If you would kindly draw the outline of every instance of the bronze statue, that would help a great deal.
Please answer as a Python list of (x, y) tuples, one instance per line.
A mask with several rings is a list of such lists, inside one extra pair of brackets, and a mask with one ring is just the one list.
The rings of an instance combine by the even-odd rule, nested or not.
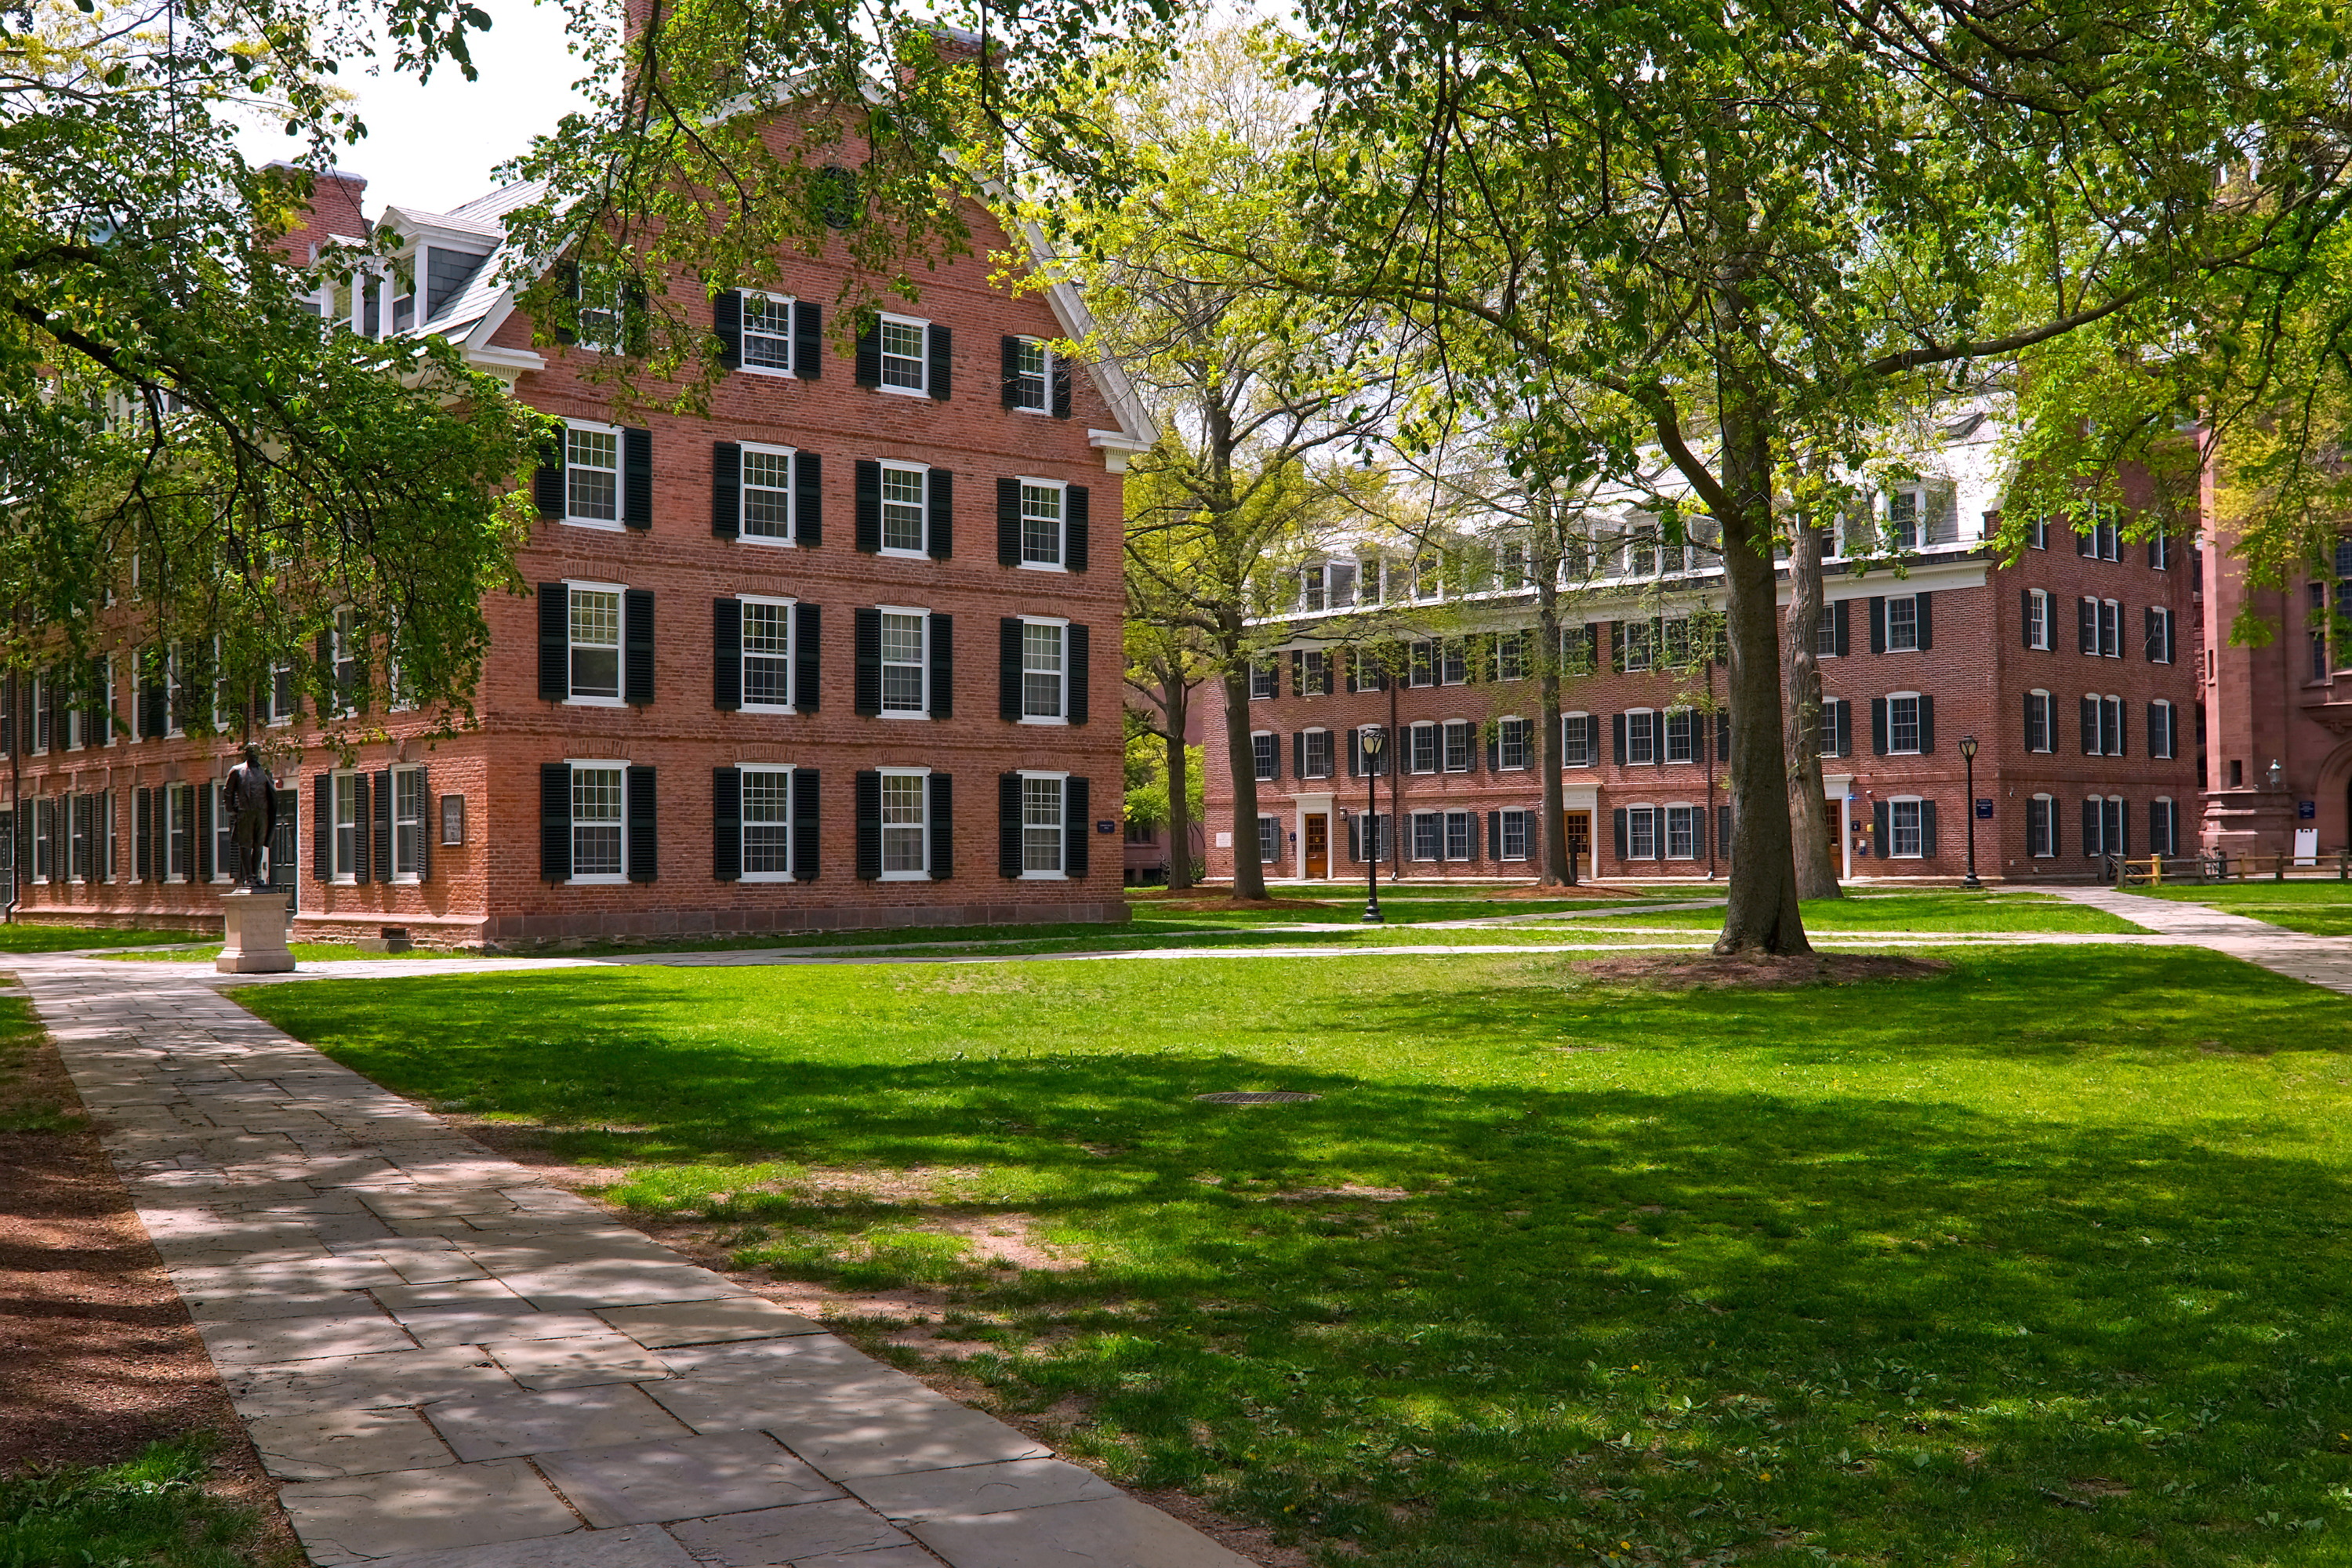
[(223, 806), (232, 821), (232, 839), (238, 856), (237, 880), (241, 887), (256, 892), (268, 890), (261, 870), (263, 855), (270, 840), (277, 816), (277, 790), (268, 770), (261, 763), (261, 747), (249, 742), (243, 749), (244, 760), (230, 770), (223, 784)]

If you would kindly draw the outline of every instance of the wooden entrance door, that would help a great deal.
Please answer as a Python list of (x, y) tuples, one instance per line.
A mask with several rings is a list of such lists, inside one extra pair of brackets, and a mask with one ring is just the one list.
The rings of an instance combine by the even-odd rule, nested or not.
[(1329, 816), (1325, 814), (1312, 814), (1305, 817), (1305, 853), (1304, 876), (1310, 879), (1324, 879), (1329, 877), (1329, 840), (1328, 837)]
[(1562, 815), (1563, 833), (1571, 867), (1580, 879), (1589, 879), (1592, 874), (1591, 857), (1591, 814), (1588, 811), (1564, 811)]

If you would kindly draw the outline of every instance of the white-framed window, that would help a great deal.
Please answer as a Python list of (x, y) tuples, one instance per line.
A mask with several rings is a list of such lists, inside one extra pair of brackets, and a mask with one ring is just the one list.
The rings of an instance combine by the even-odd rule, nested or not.
[(1432, 811), (1416, 811), (1409, 815), (1410, 829), (1411, 858), (1417, 862), (1434, 862), (1442, 859), (1443, 843), (1443, 814)]
[(230, 883), (236, 879), (236, 860), (234, 844), (234, 824), (221, 791), (215, 789), (210, 796), (211, 819), (209, 823), (199, 823), (199, 830), (210, 834), (214, 846), (212, 881), (216, 884)]
[(2149, 662), (2166, 664), (2174, 663), (2175, 654), (2173, 612), (2167, 607), (2152, 606), (2147, 610), (2146, 634), (2146, 656)]
[(1497, 721), (1496, 752), (1498, 767), (1505, 771), (1518, 771), (1533, 767), (1532, 721), (1517, 717), (1507, 717)]
[(1259, 782), (1273, 782), (1278, 777), (1280, 742), (1279, 735), (1267, 731), (1254, 731), (1251, 738), (1255, 778)]
[[(331, 646), (336, 710), (339, 715), (356, 714), (362, 696), (364, 639), (361, 635), (356, 610), (349, 605), (336, 609)], [(175, 691), (182, 678), (175, 659), (173, 682)]]
[(35, 755), (47, 754), (52, 748), (52, 694), (55, 685), (55, 676), (46, 671), (35, 673), (29, 683), (30, 701), (33, 714), (32, 737), (29, 752)]
[(2026, 825), (2027, 851), (2030, 858), (2051, 858), (2056, 856), (2056, 810), (2054, 797), (2047, 794), (2038, 794), (2028, 800)]
[(1278, 696), (1278, 666), (1273, 658), (1252, 660), (1250, 667), (1250, 696), (1252, 700), (1274, 699)]
[(928, 559), (927, 538), (929, 474), (928, 467), (885, 461), (880, 466), (881, 554)]
[(1647, 620), (1622, 622), (1623, 667), (1626, 672), (1645, 672), (1654, 668), (1655, 652), (1653, 623)]
[(1824, 603), (1822, 607), (1815, 628), (1814, 651), (1817, 658), (1837, 657), (1836, 634), (1836, 608), (1834, 605)]
[(1433, 773), (1440, 771), (1442, 757), (1442, 735), (1439, 726), (1432, 721), (1418, 721), (1408, 728), (1408, 771), (1412, 773)]
[(1918, 605), (1916, 594), (1891, 597), (1885, 601), (1885, 646), (1888, 652), (1917, 651), (1919, 644)]
[(1630, 860), (1659, 859), (1658, 809), (1649, 805), (1636, 805), (1626, 809), (1626, 858)]
[(618, 530), (622, 525), (623, 433), (618, 426), (570, 420), (565, 432), (565, 500), (563, 522)]
[(1595, 764), (1592, 716), (1580, 711), (1562, 715), (1562, 767), (1588, 767)]
[(747, 766), (739, 767), (739, 815), (740, 836), (740, 879), (750, 882), (786, 882), (792, 880), (793, 766)]
[(1917, 797), (1897, 797), (1889, 802), (1889, 843), (1887, 853), (1894, 858), (1924, 858), (1924, 823), (1922, 801)]
[(2047, 753), (2054, 752), (2054, 712), (2052, 693), (2038, 689), (2026, 693), (2024, 706), (2024, 749), (2030, 752)]
[(1524, 630), (1499, 635), (1495, 640), (1496, 676), (1499, 681), (1515, 681), (1528, 679), (1531, 672), (1532, 633)]
[(1024, 879), (1063, 879), (1067, 830), (1065, 814), (1066, 773), (1035, 773), (1024, 770), (1021, 774), (1022, 826), (1022, 876)]
[(744, 290), (740, 297), (740, 368), (758, 374), (786, 376), (793, 374), (793, 297), (761, 291)]
[(1664, 717), (1664, 761), (1669, 763), (1689, 763), (1696, 759), (1696, 716), (1688, 709), (1671, 710)]
[(1067, 723), (1066, 621), (1024, 619), (1022, 630), (1022, 722), (1064, 724)]
[(1921, 542), (1921, 521), (1927, 510), (1925, 491), (1920, 486), (1893, 488), (1886, 493), (1886, 522), (1888, 538), (1893, 549), (1916, 549)]
[(2039, 650), (2049, 650), (2052, 647), (2051, 602), (2049, 594), (2042, 589), (2029, 590), (2025, 596), (2025, 618), (2024, 639), (2026, 647)]
[(1444, 724), (1443, 754), (1444, 772), (1452, 773), (1465, 773), (1473, 770), (1475, 763), (1475, 749), (1477, 738), (1475, 726), (1467, 721), (1449, 721)]
[(928, 671), (929, 613), (919, 609), (882, 606), (878, 611), (881, 670), (881, 714), (885, 717), (915, 718), (929, 716)]
[(2124, 855), (2128, 853), (2125, 817), (2126, 805), (2122, 796), (2103, 797), (2095, 795), (2086, 798), (2083, 824), (2084, 837), (2083, 854), (2087, 858), (2096, 858), (2105, 855)]
[(425, 837), (430, 807), (425, 770), (415, 767), (395, 767), (390, 771), (394, 797), (391, 815), (393, 826), (392, 865), (394, 881), (415, 881), (421, 879), (425, 862)]
[(2149, 704), (2147, 744), (2149, 755), (2153, 758), (2170, 760), (2178, 755), (2177, 721), (2177, 708), (2168, 700), (2158, 699)]
[(737, 538), (772, 544), (791, 544), (795, 539), (793, 469), (797, 449), (787, 447), (745, 443), (740, 448), (740, 517)]
[(620, 584), (568, 582), (569, 701), (574, 705), (622, 706), (622, 659), (624, 589)]
[(2173, 540), (2169, 534), (2159, 532), (2150, 537), (2148, 543), (2148, 563), (2153, 570), (2168, 571), (2173, 562)]
[(272, 725), (289, 724), (297, 713), (299, 699), (299, 669), (294, 664), (273, 664), (269, 673), (268, 722)]
[(571, 760), (572, 847), (572, 856), (571, 881), (576, 884), (617, 884), (625, 880), (625, 793), (626, 763), (621, 760)]
[(1020, 511), (1020, 566), (1032, 569), (1064, 570), (1066, 487), (1062, 481), (1024, 477), (1017, 479)]
[(1333, 658), (1331, 652), (1324, 649), (1306, 649), (1297, 653), (1297, 696), (1328, 696), (1332, 689)]
[(1888, 750), (1890, 754), (1916, 754), (1921, 751), (1920, 698), (1918, 693), (1895, 693), (1887, 697)]
[(41, 795), (29, 802), (33, 818), (33, 864), (31, 868), (31, 880), (38, 885), (52, 881), (55, 867), (57, 807), (54, 797)]
[(66, 820), (63, 826), (68, 843), (65, 868), (68, 881), (87, 883), (91, 880), (90, 868), (91, 851), (90, 841), (90, 797), (84, 795), (68, 795), (59, 798)]
[(1466, 638), (1445, 638), (1440, 645), (1440, 683), (1444, 685), (1460, 685), (1467, 683), (1468, 665)]
[(1392, 849), (1392, 815), (1385, 813), (1360, 815), (1349, 817), (1351, 846), (1360, 863), (1366, 859), (1387, 860)]
[(573, 346), (584, 352), (601, 354), (625, 354), (627, 346), (629, 305), (627, 286), (616, 279), (592, 296), (579, 281), (573, 282), (574, 297), (578, 300)]
[(1703, 826), (1703, 808), (1686, 805), (1670, 805), (1664, 808), (1664, 858), (1685, 860), (1698, 858), (1701, 830)]
[(929, 769), (885, 769), (880, 771), (882, 858), (883, 880), (915, 880), (929, 879)]
[(1278, 816), (1267, 815), (1257, 817), (1258, 832), (1257, 837), (1259, 858), (1261, 865), (1272, 865), (1279, 862), (1284, 835)]
[(1435, 552), (1423, 552), (1414, 558), (1411, 566), (1411, 595), (1415, 602), (1433, 601), (1441, 597), (1443, 587), (1443, 557)]
[(1510, 541), (1503, 543), (1497, 553), (1496, 587), (1506, 592), (1521, 590), (1532, 585), (1529, 574), (1528, 547), (1523, 542)]
[(1629, 765), (1653, 764), (1658, 761), (1658, 714), (1652, 710), (1632, 710), (1624, 715), (1626, 732), (1625, 762)]
[(884, 313), (878, 322), (880, 362), (880, 390), (908, 395), (929, 396), (928, 321)]
[(121, 879), (121, 862), (119, 852), (116, 793), (110, 789), (97, 795), (97, 849), (101, 860), (100, 874), (104, 882), (114, 883)]
[(2168, 858), (2179, 855), (2179, 815), (2176, 804), (2170, 796), (2157, 796), (2150, 803), (2148, 830), (2150, 854)]
[(359, 801), (360, 774), (340, 770), (332, 774), (333, 823), (332, 827), (332, 879), (339, 883), (353, 883), (358, 879), (362, 831)]
[(1467, 861), (1473, 859), (1475, 838), (1475, 817), (1472, 812), (1465, 810), (1452, 810), (1444, 814), (1444, 858), (1449, 861)]
[(1499, 858), (1506, 861), (1526, 861), (1529, 857), (1529, 813), (1519, 809), (1510, 809), (1499, 813)]
[(2103, 657), (2122, 658), (2122, 645), (2120, 603), (2114, 599), (2104, 599), (2099, 602), (2098, 617), (2099, 652)]
[(1410, 647), (1409, 668), (1406, 685), (1411, 688), (1426, 688), (1435, 684), (1439, 661), (1438, 646), (1434, 641), (1423, 640), (1413, 642)]
[(746, 710), (788, 712), (793, 710), (794, 694), (793, 688), (794, 600), (742, 595), (738, 598), (740, 608), (741, 705)]
[(2049, 542), (2049, 521), (2046, 516), (2034, 518), (2029, 521), (2026, 531), (2028, 546), (2032, 549), (2047, 551)]
[(1315, 728), (1303, 731), (1300, 762), (1300, 776), (1306, 779), (1324, 779), (1331, 777), (1334, 772), (1335, 746), (1332, 732), (1326, 729)]
[(1045, 341), (1026, 336), (1014, 339), (1012, 384), (1010, 390), (1011, 406), (1016, 411), (1049, 415), (1052, 409), (1053, 354)]

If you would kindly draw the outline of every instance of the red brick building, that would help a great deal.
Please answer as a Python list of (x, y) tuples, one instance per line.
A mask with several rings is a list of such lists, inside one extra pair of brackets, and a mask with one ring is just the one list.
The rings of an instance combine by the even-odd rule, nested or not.
[[(1975, 738), (1975, 836), (1979, 874), (2023, 881), (2088, 879), (2106, 855), (2193, 850), (2198, 804), (2193, 554), (2178, 541), (2125, 546), (2111, 522), (2077, 535), (2063, 521), (2044, 528), (2013, 566), (1995, 560), (1987, 544), (1999, 505), (1990, 420), (1959, 420), (1948, 445), (1916, 464), (1929, 477), (1874, 496), (1877, 525), (1902, 545), (1903, 573), (1840, 554), (1828, 564), (1824, 618), (1816, 632), (1826, 700), (1821, 744), (1835, 859), (1845, 876), (1956, 878), (1965, 873), (1971, 810), (1959, 741)], [(1251, 720), (1260, 812), (1255, 833), (1234, 820), (1223, 723), (1208, 724), (1212, 876), (1231, 876), (1237, 844), (1276, 875), (1310, 879), (1361, 877), (1368, 781), (1356, 732), (1363, 726), (1395, 727), (1376, 787), (1380, 857), (1394, 870), (1414, 877), (1523, 877), (1540, 852), (1537, 686), (1529, 670), (1533, 590), (1507, 580), (1516, 554), (1505, 534), (1480, 546), (1503, 570), (1484, 585), (1448, 599), (1412, 595), (1437, 577), (1369, 551), (1314, 565), (1284, 647), (1255, 674)], [(1566, 616), (1563, 739), (1566, 830), (1585, 876), (1699, 879), (1722, 869), (1728, 837), (1727, 727), (1738, 715), (1717, 710), (1722, 675), (1688, 663), (1691, 618), (1722, 604), (1719, 565), (1704, 547), (1664, 545), (1633, 514), (1596, 517), (1593, 573)], [(1405, 655), (1373, 649), (1404, 626)], [(1415, 613), (1425, 616), (1430, 635), (1411, 637)]]
[[(515, 186), (439, 215), (394, 208), (361, 220), (362, 181), (329, 180), (303, 243), (326, 245), (370, 222), (396, 235), (402, 265), (320, 294), (321, 312), (367, 334), (439, 333), (567, 428), (533, 484), (541, 520), (518, 563), (531, 592), (488, 603), (492, 638), (471, 731), (435, 740), (423, 716), (382, 715), (384, 739), (346, 767), (311, 740), (290, 690), (270, 694), (257, 733), (294, 805), (280, 819), (271, 874), (295, 899), (298, 936), (370, 934), (389, 924), (441, 945), (602, 934), (761, 931), (841, 926), (1122, 919), (1119, 526), (1124, 461), (1150, 440), (1149, 421), (1114, 366), (1062, 363), (1046, 345), (1087, 333), (1082, 304), (1066, 289), (1013, 295), (990, 285), (988, 256), (1013, 243), (972, 203), (973, 253), (926, 276), (921, 304), (882, 315), (847, 349), (828, 313), (845, 276), (838, 258), (789, 263), (790, 293), (705, 295), (690, 279), (673, 283), (680, 306), (708, 312), (727, 363), (704, 417), (614, 413), (611, 393), (587, 380), (597, 345), (540, 346), (504, 281), (501, 215), (535, 193)], [(21, 915), (71, 922), (203, 922), (232, 870), (215, 786), (237, 742), (182, 734), (177, 694), (132, 689), (120, 652), (88, 681), (125, 721), (113, 727), (60, 702), (55, 676), (26, 693), (16, 839)]]

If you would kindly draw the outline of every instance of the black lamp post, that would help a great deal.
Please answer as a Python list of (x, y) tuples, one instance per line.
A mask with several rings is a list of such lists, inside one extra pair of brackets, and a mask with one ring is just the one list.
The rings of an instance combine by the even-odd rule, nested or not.
[(1368, 899), (1361, 924), (1384, 924), (1384, 917), (1378, 903), (1377, 875), (1379, 858), (1376, 779), (1379, 774), (1379, 761), (1384, 750), (1386, 732), (1381, 726), (1365, 726), (1359, 731), (1359, 742), (1365, 765), (1368, 808), (1360, 837), (1367, 868)]
[(1973, 789), (1973, 763), (1979, 749), (1978, 739), (1971, 734), (1962, 737), (1958, 745), (1964, 761), (1966, 775), (1967, 859), (1967, 874), (1962, 887), (1969, 889), (1982, 889), (1976, 868), (1975, 799)]

